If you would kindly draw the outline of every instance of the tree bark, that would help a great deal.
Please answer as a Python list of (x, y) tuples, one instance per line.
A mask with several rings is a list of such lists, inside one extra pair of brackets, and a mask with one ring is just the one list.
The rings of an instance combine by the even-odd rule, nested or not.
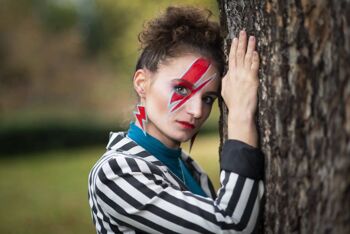
[[(261, 64), (259, 75), (260, 82), (257, 118), (260, 141), (260, 146), (265, 156), (265, 203), (263, 207), (263, 217), (259, 232), (274, 233), (350, 233), (350, 1), (274, 0), (218, 0), (222, 27), (226, 36), (225, 43), (227, 55), (231, 39), (243, 28), (257, 37)], [(221, 133), (221, 144), (227, 137), (227, 108), (220, 101), (221, 115), (220, 125)]]

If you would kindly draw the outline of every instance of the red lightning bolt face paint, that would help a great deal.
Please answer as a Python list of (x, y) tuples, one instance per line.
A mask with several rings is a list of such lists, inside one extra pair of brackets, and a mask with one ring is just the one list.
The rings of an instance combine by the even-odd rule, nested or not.
[(215, 74), (209, 78), (204, 80), (202, 78), (207, 71), (208, 71), (210, 66), (210, 62), (206, 59), (202, 58), (198, 58), (183, 75), (177, 84), (186, 90), (186, 93), (180, 93), (173, 91), (170, 98), (169, 103), (169, 108), (171, 113), (177, 110), (186, 103), (189, 99), (203, 88), (212, 80), (215, 78)]

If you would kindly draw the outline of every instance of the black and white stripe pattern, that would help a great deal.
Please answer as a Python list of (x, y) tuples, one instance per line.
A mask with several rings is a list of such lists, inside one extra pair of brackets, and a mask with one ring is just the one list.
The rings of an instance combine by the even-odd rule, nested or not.
[[(260, 178), (251, 178), (237, 174), (235, 168), (222, 169), (220, 176), (221, 187), (216, 195), (209, 179), (199, 166), (187, 155), (183, 153), (182, 158), (194, 177), (199, 183), (208, 196), (208, 198), (196, 195), (188, 191), (183, 183), (158, 160), (126, 136), (124, 132), (112, 133), (106, 152), (94, 166), (89, 175), (89, 202), (92, 212), (92, 218), (98, 233), (218, 233), (251, 233), (254, 229), (259, 212), (260, 203), (264, 190), (263, 183)], [(232, 148), (237, 148), (233, 144), (244, 144), (230, 141), (231, 146), (223, 146), (230, 149), (223, 151), (222, 157), (235, 157), (235, 155), (226, 155), (224, 152), (233, 153)], [(254, 163), (251, 156), (249, 162), (241, 162), (248, 164), (243, 166), (248, 167), (250, 163), (261, 164), (261, 159), (257, 159)], [(262, 157), (261, 153), (253, 152), (258, 157)]]

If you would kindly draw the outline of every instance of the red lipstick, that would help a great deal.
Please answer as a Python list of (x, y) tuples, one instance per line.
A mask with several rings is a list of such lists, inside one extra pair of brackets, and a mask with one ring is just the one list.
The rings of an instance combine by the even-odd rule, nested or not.
[(176, 121), (183, 126), (185, 128), (190, 129), (194, 129), (195, 127), (196, 126), (192, 124), (184, 121)]

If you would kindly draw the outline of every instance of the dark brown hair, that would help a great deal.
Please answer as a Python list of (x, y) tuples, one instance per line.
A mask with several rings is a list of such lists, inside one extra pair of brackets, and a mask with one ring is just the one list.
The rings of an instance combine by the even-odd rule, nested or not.
[(163, 14), (156, 18), (150, 21), (145, 25), (144, 29), (139, 35), (139, 39), (142, 51), (137, 63), (136, 69), (146, 68), (153, 72), (157, 71), (159, 63), (164, 61), (168, 58), (172, 58), (178, 56), (185, 52), (189, 52), (198, 53), (212, 60), (219, 71), (220, 75), (223, 75), (224, 65), (223, 40), (220, 31), (219, 23), (208, 20), (212, 14), (210, 10), (191, 7), (176, 7), (172, 6), (167, 8)]

